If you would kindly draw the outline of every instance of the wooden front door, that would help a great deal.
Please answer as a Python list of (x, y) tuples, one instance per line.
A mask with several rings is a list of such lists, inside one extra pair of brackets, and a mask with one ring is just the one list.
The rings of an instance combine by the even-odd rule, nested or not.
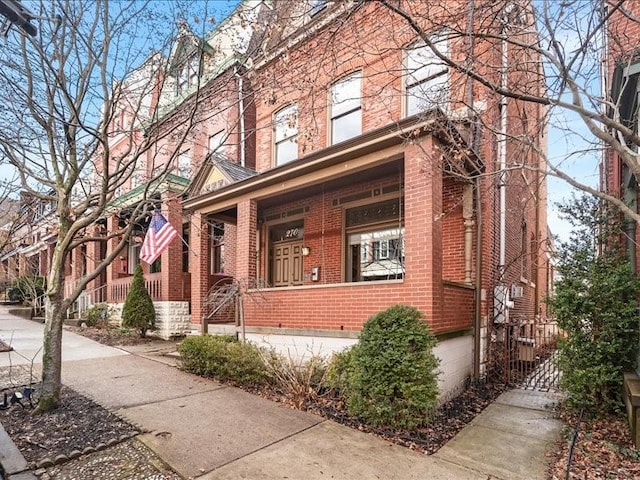
[(276, 287), (282, 286), (301, 285), (303, 282), (303, 266), (302, 247), (303, 243), (300, 241), (287, 241), (283, 242), (275, 242), (272, 246), (271, 284)]

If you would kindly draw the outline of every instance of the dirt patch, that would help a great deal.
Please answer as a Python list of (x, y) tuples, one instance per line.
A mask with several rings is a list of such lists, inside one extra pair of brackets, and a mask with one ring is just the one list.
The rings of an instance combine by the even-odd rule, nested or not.
[(156, 337), (141, 337), (135, 332), (130, 330), (113, 327), (83, 327), (67, 326), (66, 329), (74, 333), (84, 336), (102, 344), (110, 346), (122, 346), (146, 344), (158, 340)]
[[(33, 468), (45, 459), (54, 460), (61, 455), (68, 456), (75, 456), (73, 452), (84, 452), (88, 449), (99, 449), (123, 441), (140, 432), (136, 427), (105, 409), (90, 399), (66, 387), (62, 387), (61, 406), (52, 412), (41, 415), (33, 415), (33, 409), (25, 402), (25, 408), (15, 405), (0, 411), (0, 422), (29, 464)], [(0, 399), (6, 391), (10, 397), (14, 389), (0, 391)]]
[[(608, 417), (594, 419), (586, 418), (581, 421), (569, 471), (571, 479), (597, 480), (601, 479), (612, 480), (630, 480), (640, 478), (640, 451), (636, 450), (631, 439), (627, 422), (625, 417)], [(560, 408), (559, 417), (565, 425), (565, 433), (553, 451), (552, 461), (548, 478), (554, 480), (564, 480), (566, 476), (570, 445), (574, 435), (578, 417)]]

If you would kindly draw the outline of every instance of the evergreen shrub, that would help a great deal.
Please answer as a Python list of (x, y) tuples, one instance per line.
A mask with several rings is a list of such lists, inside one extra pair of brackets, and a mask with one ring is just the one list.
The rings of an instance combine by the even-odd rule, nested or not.
[(203, 335), (186, 337), (180, 344), (178, 348), (180, 355), (183, 369), (188, 372), (203, 376), (214, 378), (221, 381), (233, 381), (243, 384), (262, 384), (270, 382), (270, 376), (263, 361), (260, 349), (252, 344), (239, 342), (234, 336), (222, 336)]
[(345, 374), (342, 380), (338, 374), (338, 384), (342, 384), (349, 412), (377, 426), (384, 425), (403, 428), (413, 428), (426, 423), (433, 417), (437, 404), (437, 368), (439, 363), (433, 352), (437, 341), (419, 311), (412, 307), (397, 305), (375, 315), (368, 320), (364, 326), (357, 344), (344, 358), (337, 360), (346, 364), (340, 368)]
[(151, 297), (145, 286), (141, 265), (138, 264), (135, 271), (128, 295), (126, 297), (122, 312), (122, 327), (132, 329), (136, 331), (140, 337), (145, 337), (147, 332), (155, 329), (155, 312), (153, 302)]

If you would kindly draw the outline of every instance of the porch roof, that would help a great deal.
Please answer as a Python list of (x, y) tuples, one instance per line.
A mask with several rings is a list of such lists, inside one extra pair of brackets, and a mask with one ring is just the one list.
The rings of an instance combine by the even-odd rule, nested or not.
[(479, 172), (483, 164), (468, 146), (459, 130), (439, 109), (424, 114), (416, 115), (371, 131), (335, 145), (319, 150), (290, 163), (254, 175), (211, 192), (206, 192), (183, 201), (183, 208), (187, 211), (195, 211), (209, 207), (215, 204), (226, 204), (231, 200), (251, 193), (263, 188), (270, 187), (295, 178), (351, 160), (392, 147), (398, 147), (408, 140), (432, 134), (462, 155), (453, 155), (452, 160), (462, 163), (460, 167), (471, 173)]
[(167, 174), (165, 178), (152, 180), (152, 181), (138, 186), (121, 196), (111, 201), (106, 209), (117, 209), (134, 204), (152, 195), (169, 191), (180, 193), (184, 193), (191, 182), (187, 179), (173, 174)]

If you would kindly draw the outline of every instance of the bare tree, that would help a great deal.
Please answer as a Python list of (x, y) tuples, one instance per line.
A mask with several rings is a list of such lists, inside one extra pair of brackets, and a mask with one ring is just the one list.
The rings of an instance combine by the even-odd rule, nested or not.
[[(636, 34), (639, 20), (637, 2), (621, 0), (573, 0), (561, 2), (543, 0), (538, 2), (503, 0), (495, 2), (468, 1), (459, 3), (455, 9), (446, 1), (430, 2), (430, 10), (450, 13), (430, 16), (410, 2), (376, 0), (385, 8), (404, 19), (406, 25), (426, 43), (444, 63), (473, 84), (472, 88), (493, 92), (511, 101), (535, 104), (546, 107), (549, 113), (542, 128), (555, 129), (578, 138), (583, 146), (581, 150), (567, 153), (578, 157), (585, 154), (600, 155), (615, 153), (637, 179), (640, 175), (640, 161), (637, 153), (640, 142), (637, 126), (637, 112), (632, 112), (635, 95), (627, 92), (638, 84), (633, 74), (625, 74), (625, 68), (635, 63), (639, 39)], [(607, 200), (636, 222), (640, 222), (640, 213), (622, 197), (619, 185), (602, 188), (581, 181), (572, 170), (566, 168), (565, 158), (557, 159), (548, 158), (545, 173), (560, 178), (575, 188)], [(438, 48), (433, 36), (433, 31), (444, 31), (450, 40), (465, 45), (471, 55), (460, 55)], [(504, 64), (495, 61), (497, 57), (485, 57), (482, 51), (487, 42), (502, 46), (508, 61)], [(517, 82), (504, 82), (503, 73), (519, 72), (526, 74)], [(539, 71), (528, 60), (537, 57), (543, 69)], [(544, 89), (532, 88), (542, 74)], [(616, 66), (620, 70), (618, 78), (609, 83)], [(527, 143), (529, 139), (522, 137), (509, 140)], [(566, 121), (567, 116), (578, 120), (573, 123)], [(511, 163), (507, 168), (517, 168), (521, 165)], [(467, 105), (472, 110), (478, 106)]]
[[(37, 35), (31, 37), (12, 31), (0, 51), (0, 162), (19, 176), (21, 189), (52, 210), (44, 220), (56, 235), (46, 286), (46, 317), (44, 339), (42, 389), (38, 411), (46, 412), (60, 403), (62, 326), (67, 310), (87, 286), (115, 259), (126, 244), (135, 224), (147, 216), (153, 202), (155, 190), (169, 171), (180, 147), (193, 125), (192, 116), (187, 113), (181, 132), (148, 132), (149, 121), (158, 117), (159, 103), (157, 99), (169, 74), (167, 58), (169, 43), (174, 37), (166, 26), (176, 25), (178, 3), (130, 1), (126, 2), (58, 0), (40, 3), (36, 15), (40, 18)], [(116, 212), (114, 201), (135, 172), (144, 166), (149, 173), (142, 199), (128, 209), (128, 223), (108, 232), (97, 232), (94, 227), (99, 220)], [(65, 262), (75, 248), (105, 238), (116, 238), (116, 244), (102, 260), (69, 288), (64, 288)], [(154, 144), (171, 133), (173, 150), (162, 152), (163, 159), (156, 162)], [(123, 138), (117, 151), (112, 148), (115, 137)]]

